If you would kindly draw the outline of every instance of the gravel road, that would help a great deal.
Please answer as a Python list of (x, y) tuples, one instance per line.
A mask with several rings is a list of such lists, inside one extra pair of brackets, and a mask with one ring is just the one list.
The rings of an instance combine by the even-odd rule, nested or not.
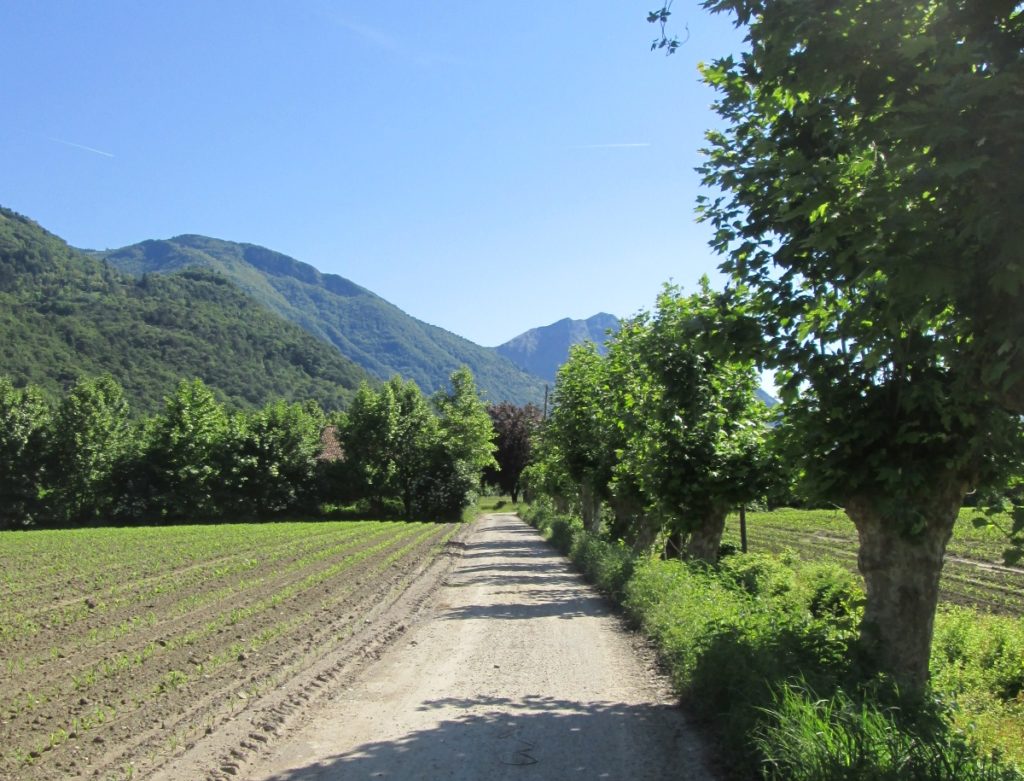
[(267, 781), (332, 781), (344, 779), (484, 779), (488, 781), (578, 779), (711, 779), (701, 748), (660, 677), (604, 600), (583, 582), (539, 535), (512, 514), (494, 514), (480, 519), (465, 540), (462, 556), (447, 576), (419, 621), (303, 728), (245, 772), (245, 777)]

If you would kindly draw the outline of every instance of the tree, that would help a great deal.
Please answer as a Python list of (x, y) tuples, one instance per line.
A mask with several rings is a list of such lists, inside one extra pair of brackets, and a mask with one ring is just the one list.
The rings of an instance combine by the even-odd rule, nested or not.
[(113, 482), (129, 446), (131, 430), (128, 405), (121, 387), (109, 374), (97, 378), (80, 380), (61, 401), (53, 419), (49, 445), (48, 471), (52, 488), (47, 503), (54, 518), (66, 522), (94, 520), (111, 511), (115, 501)]
[(455, 459), (463, 462), (477, 473), (496, 464), (493, 454), (496, 448), (493, 442), (494, 430), (486, 407), (480, 399), (472, 373), (464, 366), (452, 373), (450, 378), (451, 390), (440, 390), (432, 399), (439, 418), (439, 434), (446, 447)]
[(468, 368), (462, 367), (450, 376), (451, 390), (440, 390), (433, 398), (433, 404), (438, 416), (437, 441), (431, 448), (428, 468), (422, 472), (416, 492), (416, 507), (419, 515), (446, 520), (458, 520), (464, 510), (473, 500), (479, 487), (484, 469), (494, 466), (494, 432), (485, 406), (479, 397), (473, 376)]
[(148, 447), (144, 459), (152, 478), (152, 508), (159, 516), (177, 519), (199, 519), (219, 516), (223, 510), (222, 502), (225, 447), (229, 431), (229, 419), (224, 409), (207, 386), (199, 379), (181, 382), (173, 395), (166, 398), (164, 412), (155, 418), (150, 428)]
[(50, 415), (50, 410), (38, 389), (30, 386), (23, 389), (16, 389), (7, 377), (0, 376), (0, 530), (32, 525), (39, 520), (41, 507), (40, 496), (43, 487), (44, 451)]
[(523, 471), (531, 462), (533, 439), (540, 427), (542, 420), (541, 410), (531, 403), (521, 407), (506, 401), (501, 403), (489, 405), (487, 409), (494, 431), (495, 457), (497, 469), (493, 468), (485, 472), (485, 479), (496, 484), (504, 494), (509, 494), (513, 502), (518, 502), (521, 487), (520, 482)]
[(655, 313), (638, 316), (624, 326), (609, 347), (610, 374), (616, 410), (625, 439), (615, 473), (620, 492), (652, 504), (692, 557), (713, 563), (717, 559), (727, 512), (760, 496), (767, 486), (765, 437), (768, 430), (768, 409), (756, 397), (757, 375), (752, 362), (726, 356), (727, 333), (718, 299), (704, 278), (698, 293), (684, 297), (678, 289), (667, 285), (658, 298)]
[(572, 346), (568, 359), (559, 370), (553, 396), (553, 409), (543, 435), (550, 440), (548, 451), (560, 458), (568, 475), (579, 488), (583, 522), (588, 531), (596, 532), (600, 521), (599, 510), (601, 502), (607, 495), (621, 435), (612, 411), (607, 373), (608, 364), (591, 341)]
[(349, 409), (342, 436), (346, 457), (363, 484), (365, 494), (377, 512), (382, 512), (385, 500), (394, 499), (401, 501), (404, 518), (411, 519), (416, 509), (417, 490), (435, 454), (432, 449), (438, 442), (438, 421), (415, 383), (395, 376), (376, 391), (363, 383)]
[(345, 454), (346, 471), (351, 477), (354, 498), (369, 500), (372, 512), (379, 514), (388, 495), (390, 476), (393, 465), (387, 444), (394, 436), (393, 431), (397, 424), (397, 410), (393, 392), (382, 389), (378, 392), (365, 382), (360, 385), (343, 421), (339, 427), (339, 435)]
[(779, 368), (792, 448), (818, 497), (842, 504), (857, 527), (868, 598), (860, 638), (870, 658), (912, 693), (925, 686), (943, 553), (965, 493), (1000, 480), (1005, 469), (1020, 462), (1020, 413), (1024, 411), (1024, 269), (1020, 254), (1024, 156), (1024, 16), (1015, 2), (836, 0), (707, 0), (711, 11), (731, 11), (748, 30), (748, 51), (703, 67), (704, 80), (720, 93), (716, 108), (727, 127), (709, 133), (703, 181), (722, 194), (701, 198), (702, 215), (715, 229), (713, 245), (722, 255), (736, 301), (748, 301), (767, 338), (746, 345), (764, 364)]
[(321, 446), (320, 436), (324, 425), (324, 413), (316, 402), (301, 404), (278, 400), (253, 413), (239, 415), (230, 452), (230, 480), (236, 507), (257, 513), (259, 517), (315, 504), (316, 492), (317, 457)]

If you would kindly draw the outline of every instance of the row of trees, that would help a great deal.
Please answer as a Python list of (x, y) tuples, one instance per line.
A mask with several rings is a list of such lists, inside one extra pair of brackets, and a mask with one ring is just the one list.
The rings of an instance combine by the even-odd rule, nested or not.
[(758, 377), (753, 362), (721, 357), (722, 347), (732, 336), (721, 327), (719, 294), (713, 293), (704, 279), (700, 291), (685, 297), (677, 288), (665, 287), (653, 313), (642, 313), (622, 324), (603, 357), (592, 344), (577, 345), (559, 372), (554, 393), (554, 408), (540, 438), (538, 462), (530, 468), (529, 479), (564, 507), (577, 500), (587, 529), (599, 532), (602, 503), (610, 507), (614, 517), (608, 533), (646, 550), (662, 532), (675, 550), (712, 563), (717, 558), (727, 513), (736, 507), (762, 497), (779, 473), (767, 440), (771, 431), (768, 408), (757, 397)]
[[(1024, 17), (1017, 3), (950, 0), (782, 3), (771, 0), (708, 0), (706, 8), (729, 12), (747, 29), (748, 50), (705, 65), (703, 79), (719, 93), (716, 107), (725, 127), (709, 133), (702, 172), (706, 186), (721, 194), (702, 199), (701, 216), (715, 228), (713, 247), (722, 254), (734, 305), (759, 325), (736, 348), (779, 372), (790, 438), (787, 451), (817, 495), (844, 508), (858, 530), (867, 604), (860, 638), (866, 653), (912, 691), (925, 684), (943, 556), (960, 508), (968, 493), (1005, 482), (1007, 470), (1020, 470), (1024, 395), (1024, 270), (1020, 247), (1024, 191), (1017, 172), (1024, 161), (1024, 102), (1016, 98), (1024, 81)], [(1024, 530), (1024, 514), (1017, 512), (1016, 530)]]
[[(52, 408), (37, 387), (15, 388), (8, 378), (0, 378), (0, 528), (65, 525), (96, 521), (151, 522), (242, 517), (263, 518), (287, 512), (315, 512), (322, 502), (369, 501), (369, 510), (384, 513), (397, 501), (404, 517), (426, 519), (457, 518), (479, 485), (482, 470), (494, 463), (491, 422), (468, 369), (454, 373), (451, 387), (428, 402), (415, 384), (395, 378), (376, 390), (364, 384), (348, 412), (328, 419), (316, 403), (272, 402), (260, 410), (230, 413), (200, 380), (181, 382), (158, 414), (139, 420), (132, 419), (122, 388), (109, 376), (81, 380)], [(333, 463), (320, 460), (322, 431), (332, 421), (346, 455)]]
[(494, 434), (485, 405), (480, 401), (472, 374), (464, 367), (451, 375), (450, 389), (439, 391), (429, 402), (414, 382), (395, 377), (377, 389), (362, 385), (338, 428), (345, 456), (332, 467), (334, 494), (345, 501), (367, 500), (372, 512), (385, 513), (389, 504), (397, 503), (404, 518), (458, 519), (480, 485), (483, 470), (494, 465)]
[(263, 517), (281, 512), (316, 508), (317, 458), (325, 415), (316, 403), (273, 402), (258, 411), (229, 413), (201, 380), (181, 382), (158, 415), (134, 421), (120, 385), (109, 376), (81, 380), (52, 408), (37, 388), (15, 389), (7, 378), (0, 378), (0, 528), (65, 525), (103, 520), (128, 521), (195, 520), (248, 515)]
[[(730, 13), (746, 31), (746, 51), (702, 66), (704, 81), (717, 91), (722, 129), (709, 132), (701, 174), (712, 195), (700, 198), (699, 213), (710, 226), (729, 283), (722, 294), (660, 300), (657, 313), (627, 325), (605, 362), (587, 350), (577, 351), (561, 375), (540, 478), (557, 497), (567, 484), (578, 487), (585, 519), (591, 524), (600, 498), (625, 506), (615, 516), (628, 527), (643, 529), (651, 517), (691, 536), (690, 552), (708, 559), (723, 507), (761, 491), (756, 441), (765, 423), (739, 401), (755, 367), (775, 369), (783, 402), (776, 439), (782, 462), (795, 469), (809, 497), (845, 508), (860, 536), (858, 563), (868, 593), (860, 640), (866, 658), (912, 694), (924, 691), (944, 552), (966, 495), (1003, 485), (1024, 464), (1024, 263), (1021, 257), (1024, 102), (1015, 99), (1024, 83), (1024, 15), (1016, 2), (841, 0), (704, 0), (707, 10)], [(1018, 544), (1024, 541), (1024, 509), (1017, 507), (1009, 531)], [(680, 44), (664, 36), (653, 45), (673, 52)], [(665, 26), (669, 3), (648, 18)], [(671, 331), (673, 305), (686, 312)]]

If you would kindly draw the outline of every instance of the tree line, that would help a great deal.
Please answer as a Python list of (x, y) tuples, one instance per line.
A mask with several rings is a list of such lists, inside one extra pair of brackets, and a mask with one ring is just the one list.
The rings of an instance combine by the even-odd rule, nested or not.
[[(395, 378), (377, 388), (363, 384), (348, 412), (326, 415), (316, 402), (272, 401), (259, 410), (230, 412), (201, 380), (182, 381), (157, 414), (140, 419), (132, 418), (122, 387), (110, 376), (80, 379), (55, 405), (34, 385), (16, 389), (8, 378), (0, 377), (0, 529), (72, 525), (94, 522), (171, 522), (278, 516), (287, 513), (312, 514), (325, 503), (343, 504), (364, 503), (368, 512), (429, 520), (458, 518), (474, 497), (483, 469), (493, 464), (493, 428), (468, 369), (453, 373), (450, 387), (427, 400), (414, 383)], [(332, 461), (321, 459), (322, 437), (327, 426), (342, 444), (343, 457)]]

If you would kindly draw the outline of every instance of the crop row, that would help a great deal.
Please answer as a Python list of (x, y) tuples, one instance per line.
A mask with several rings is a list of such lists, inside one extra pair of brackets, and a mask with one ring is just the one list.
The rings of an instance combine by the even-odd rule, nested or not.
[[(78, 691), (83, 691), (100, 679), (107, 679), (131, 670), (164, 650), (190, 644), (224, 627), (236, 624), (255, 613), (278, 604), (301, 589), (337, 573), (410, 533), (415, 528), (404, 524), (375, 524), (353, 538), (352, 530), (347, 528), (340, 530), (338, 543), (295, 560), (280, 568), (266, 568), (256, 577), (239, 581), (226, 590), (211, 592), (200, 589), (182, 603), (165, 606), (160, 620), (138, 625), (140, 640), (133, 649), (97, 659), (93, 658), (85, 667), (76, 669), (74, 651), (87, 646), (86, 637), (67, 632), (60, 639), (59, 645), (48, 645), (46, 655), (36, 655), (36, 677), (50, 679), (45, 700), (57, 695), (47, 668), (50, 660), (62, 659), (61, 667)], [(176, 620), (182, 616), (202, 619), (204, 614), (196, 610), (201, 602), (224, 603), (224, 608), (206, 619), (200, 629), (190, 629)], [(361, 548), (360, 553), (346, 556), (323, 572), (309, 572), (314, 563), (354, 549)], [(291, 582), (293, 573), (304, 573), (304, 581)], [(269, 594), (261, 599), (254, 599), (258, 594)], [(215, 595), (215, 599), (205, 599), (209, 593)], [(51, 643), (55, 638), (49, 638), (44, 642)]]
[(5, 610), (47, 609), (48, 605), (40, 603), (40, 598), (71, 583), (81, 593), (110, 597), (125, 589), (135, 589), (188, 575), (194, 568), (230, 566), (230, 562), (258, 551), (264, 558), (276, 548), (317, 545), (317, 539), (332, 533), (312, 525), (309, 534), (296, 537), (280, 524), (246, 525), (234, 527), (213, 527), (209, 526), (51, 531), (3, 535), (2, 551), (10, 566), (6, 573), (9, 589)]
[[(45, 595), (37, 597), (44, 605), (22, 605), (20, 612), (9, 608), (0, 613), (0, 650), (4, 650), (6, 644), (26, 635), (35, 635), (47, 628), (67, 635), (67, 627), (88, 620), (105, 627), (127, 620), (133, 622), (134, 616), (129, 615), (116, 622), (106, 614), (133, 605), (170, 598), (177, 592), (190, 589), (205, 592), (210, 590), (209, 584), (247, 571), (275, 569), (278, 561), (295, 560), (297, 556), (325, 556), (343, 539), (359, 536), (366, 524), (353, 524), (328, 538), (321, 533), (307, 537), (278, 539), (263, 537), (264, 547), (258, 547), (261, 538), (250, 539), (233, 555), (221, 556), (214, 552), (208, 561), (199, 561), (184, 570), (176, 569), (134, 580), (131, 573), (127, 573), (104, 593), (91, 589), (83, 591), (78, 578), (69, 578), (61, 585), (64, 593), (73, 592), (70, 596), (47, 599)], [(164, 557), (171, 567), (170, 557)], [(85, 567), (81, 559), (77, 566)]]
[[(245, 660), (274, 661), (265, 669), (277, 676), (362, 626), (363, 615), (385, 595), (401, 589), (455, 529), (449, 525), (366, 522), (213, 526), (171, 529), (181, 533), (160, 538), (164, 545), (171, 541), (189, 549), (169, 552), (133, 530), (108, 530), (78, 539), (105, 548), (121, 544), (117, 532), (127, 532), (124, 549), (149, 556), (136, 571), (145, 573), (146, 586), (114, 581), (82, 620), (63, 621), (64, 612), (47, 609), (52, 603), (71, 604), (85, 601), (74, 580), (62, 585), (51, 579), (50, 592), (36, 591), (40, 605), (22, 605), (22, 613), (35, 609), (41, 625), (38, 631), (17, 637), (22, 656), (8, 656), (0, 670), (0, 742), (6, 746), (0, 770), (31, 767), (61, 752), (85, 752), (81, 733), (136, 734), (139, 715), (174, 696), (174, 711), (186, 715), (192, 698), (220, 707), (220, 689), (235, 691), (248, 678)], [(49, 571), (76, 571), (80, 582), (96, 583), (104, 580), (88, 567), (104, 566), (109, 550), (90, 551), (68, 545), (51, 532), (50, 556), (76, 561), (53, 561)], [(44, 538), (12, 546), (11, 538), (36, 535), (0, 534), (0, 562), (16, 573), (27, 568), (22, 553), (31, 561), (46, 555)], [(13, 634), (5, 624), (0, 634), (10, 642)], [(155, 594), (152, 585), (164, 582), (168, 587)], [(147, 529), (158, 538), (166, 529)], [(208, 541), (207, 559), (199, 547)], [(232, 552), (225, 539), (240, 548)]]

